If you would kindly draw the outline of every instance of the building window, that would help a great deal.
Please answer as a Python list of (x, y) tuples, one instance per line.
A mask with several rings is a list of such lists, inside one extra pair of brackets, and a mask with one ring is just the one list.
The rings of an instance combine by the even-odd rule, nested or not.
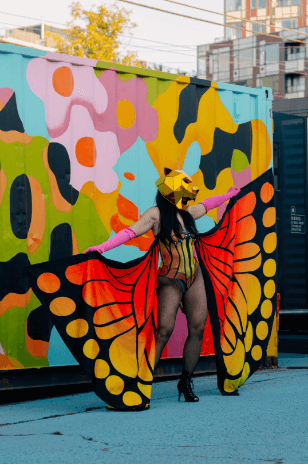
[(277, 7), (288, 6), (293, 6), (300, 5), (300, 0), (277, 0)]
[(266, 8), (266, 0), (251, 0), (250, 5), (250, 9), (265, 8)]
[(271, 45), (266, 45), (266, 61), (269, 62), (278, 62), (280, 61), (279, 56), (279, 44), (269, 44)]
[(289, 19), (280, 21), (276, 21), (276, 27), (281, 27), (289, 29), (296, 29), (297, 27), (298, 22), (297, 18), (291, 18), (293, 19)]
[[(243, 37), (242, 36), (242, 29), (239, 29), (227, 28), (227, 40), (232, 40)], [(242, 28), (242, 23), (232, 23), (232, 26), (239, 28)]]
[(266, 55), (265, 48), (264, 46), (260, 46), (260, 54), (259, 65), (261, 66), (265, 65)]
[(252, 23), (252, 31), (259, 33), (259, 32), (264, 33), (266, 33), (266, 27), (266, 21), (257, 21), (259, 22), (263, 22), (261, 23), (265, 24), (264, 26), (262, 26), (259, 24)]
[(198, 60), (198, 76), (202, 76), (206, 77), (206, 58), (204, 57), (199, 57)]
[(300, 46), (288, 45), (285, 49), (285, 60), (288, 61), (296, 60), (301, 59), (305, 59), (305, 48), (304, 46)]
[(302, 75), (286, 75), (285, 80), (285, 92), (287, 93), (291, 93), (296, 92), (305, 91), (305, 77)]
[(226, 10), (229, 11), (236, 11), (241, 10), (241, 0), (227, 0), (226, 5)]

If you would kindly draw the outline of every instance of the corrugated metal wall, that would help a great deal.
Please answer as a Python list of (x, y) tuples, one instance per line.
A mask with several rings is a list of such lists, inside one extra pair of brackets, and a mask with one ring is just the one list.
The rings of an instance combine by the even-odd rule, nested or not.
[(307, 293), (307, 225), (305, 224), (307, 207), (307, 153), (306, 118), (280, 113), (274, 113), (274, 125), (275, 129), (274, 136), (274, 172), (276, 180), (276, 194), (279, 242), (278, 246), (279, 260), (279, 291), (281, 295), (281, 311), (308, 310)]
[[(76, 363), (29, 287), (24, 268), (28, 265), (81, 253), (87, 247), (101, 242), (134, 222), (148, 208), (153, 205), (156, 191), (155, 182), (166, 166), (173, 169), (184, 169), (200, 187), (199, 200), (224, 193), (232, 186), (242, 187), (271, 167), (272, 132), (271, 107), (271, 89), (252, 89), (122, 66), (6, 45), (0, 45), (0, 238), (0, 370)], [(147, 234), (130, 244), (108, 252), (108, 257), (127, 261), (142, 255), (150, 246), (154, 236)], [(167, 358), (181, 357), (187, 329), (185, 316), (179, 311), (174, 332), (163, 354)], [(212, 211), (198, 222), (199, 231), (209, 231), (222, 216), (225, 206)], [(214, 354), (209, 319), (204, 336), (202, 355)]]

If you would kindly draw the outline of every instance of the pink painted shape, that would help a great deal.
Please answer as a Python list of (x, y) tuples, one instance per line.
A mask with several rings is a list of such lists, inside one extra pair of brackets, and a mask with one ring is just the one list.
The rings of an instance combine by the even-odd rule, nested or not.
[(179, 308), (177, 313), (174, 330), (167, 344), (168, 356), (170, 358), (178, 358), (183, 356), (183, 350), (184, 344), (188, 335), (187, 321), (185, 316)]
[[(61, 54), (61, 62), (64, 62), (79, 65), (88, 66), (94, 68), (95, 68), (97, 64), (97, 60), (83, 57), (79, 57), (70, 55), (67, 55)], [(51, 52), (47, 52), (47, 54), (43, 57), (48, 60), (59, 62), (59, 54)]]
[[(101, 115), (106, 110), (108, 102), (108, 97), (105, 89), (98, 80), (94, 73), (93, 66), (77, 66), (63, 60), (61, 55), (61, 61), (53, 62), (48, 61), (44, 58), (38, 58), (30, 61), (27, 68), (27, 80), (30, 87), (34, 94), (38, 96), (43, 102), (45, 107), (45, 117), (49, 135), (53, 138), (59, 137), (66, 131), (69, 125), (71, 109), (74, 105), (82, 105), (87, 109), (93, 121), (97, 115)], [(68, 67), (71, 71), (73, 76), (74, 84), (72, 95), (68, 97), (62, 96), (55, 91), (52, 82), (53, 74), (55, 70), (64, 66)]]
[(231, 167), (231, 174), (233, 178), (235, 188), (241, 188), (245, 186), (251, 182), (251, 173), (250, 166), (247, 166), (244, 170), (240, 172), (235, 172)]
[(10, 99), (14, 93), (14, 91), (12, 89), (8, 88), (0, 88), (0, 99), (4, 107)]
[[(70, 183), (76, 190), (80, 191), (83, 185), (89, 181), (93, 181), (98, 189), (102, 192), (108, 193), (114, 191), (118, 186), (118, 176), (112, 168), (116, 163), (120, 155), (117, 139), (115, 134), (111, 132), (97, 132), (93, 126), (93, 122), (87, 109), (83, 106), (73, 106), (71, 110), (71, 115), (68, 130), (59, 137), (51, 140), (50, 142), (62, 144), (66, 149), (70, 158), (71, 170), (71, 178)], [(96, 163), (94, 167), (88, 167), (80, 165), (76, 157), (76, 145), (79, 139), (85, 137), (92, 137), (95, 143), (97, 154)]]
[[(133, 145), (139, 135), (144, 142), (150, 142), (156, 138), (158, 131), (158, 116), (156, 110), (147, 103), (147, 96), (148, 88), (146, 83), (141, 78), (137, 77), (131, 79), (125, 82), (121, 80), (113, 70), (108, 69), (101, 74), (99, 81), (107, 91), (108, 97), (108, 105), (104, 114), (100, 115), (95, 115), (94, 124), (96, 129), (100, 131), (111, 131), (117, 134), (121, 154)], [(118, 125), (116, 111), (119, 100), (127, 100), (133, 104), (135, 111), (135, 121), (132, 127), (127, 129), (123, 129)]]
[(227, 207), (227, 203), (224, 203), (218, 207), (217, 208), (217, 224), (220, 221)]
[(2, 347), (1, 342), (0, 344), (0, 354), (5, 355), (5, 353)]

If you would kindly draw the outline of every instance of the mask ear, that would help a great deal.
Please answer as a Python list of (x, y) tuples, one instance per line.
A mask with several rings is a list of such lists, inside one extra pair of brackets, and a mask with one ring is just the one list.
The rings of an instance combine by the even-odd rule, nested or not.
[(165, 176), (169, 174), (172, 170), (172, 169), (165, 167), (164, 170), (164, 174)]

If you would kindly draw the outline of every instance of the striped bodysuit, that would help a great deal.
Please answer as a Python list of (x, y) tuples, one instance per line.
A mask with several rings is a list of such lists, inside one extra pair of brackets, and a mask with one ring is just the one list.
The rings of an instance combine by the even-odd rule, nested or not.
[(161, 263), (158, 272), (158, 276), (164, 276), (177, 279), (178, 280), (184, 294), (193, 283), (198, 262), (194, 248), (195, 236), (186, 231), (181, 230), (181, 239), (180, 239), (172, 233), (172, 242), (166, 240), (166, 244), (159, 238), (159, 242), (161, 257)]

